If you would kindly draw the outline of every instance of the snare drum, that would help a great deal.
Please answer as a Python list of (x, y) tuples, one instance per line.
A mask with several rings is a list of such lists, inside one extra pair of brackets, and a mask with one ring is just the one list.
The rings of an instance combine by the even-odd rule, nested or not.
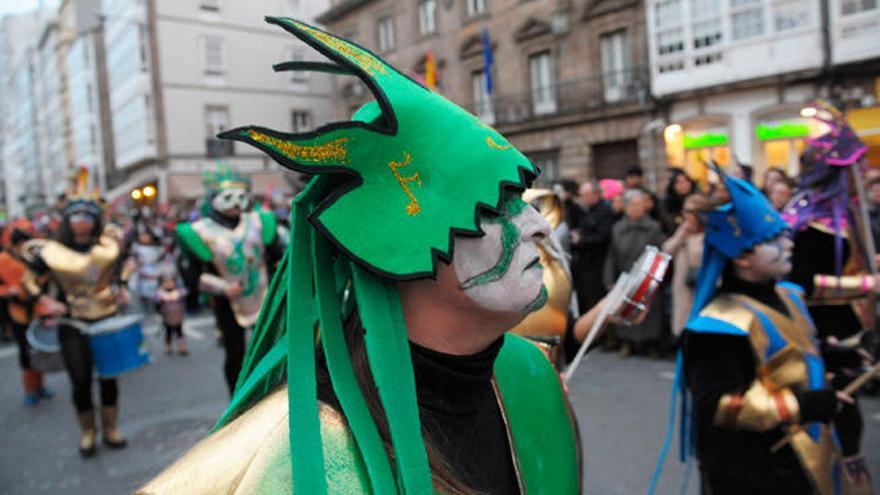
[(617, 318), (626, 324), (632, 324), (641, 314), (647, 310), (668, 269), (671, 257), (654, 246), (647, 246), (641, 255), (628, 273), (629, 277), (623, 300), (616, 312)]
[(143, 336), (141, 325), (142, 316), (138, 314), (132, 315), (123, 315), (106, 318), (89, 326), (85, 332), (88, 336), (96, 371), (100, 377), (114, 377), (120, 374), (138, 369), (149, 363), (150, 359)]
[(55, 322), (51, 325), (47, 325), (47, 320), (38, 318), (31, 322), (26, 331), (26, 340), (28, 344), (28, 351), (30, 355), (30, 363), (32, 369), (46, 373), (56, 372), (64, 370), (63, 358), (61, 352), (61, 347), (58, 336), (57, 320), (49, 320)]

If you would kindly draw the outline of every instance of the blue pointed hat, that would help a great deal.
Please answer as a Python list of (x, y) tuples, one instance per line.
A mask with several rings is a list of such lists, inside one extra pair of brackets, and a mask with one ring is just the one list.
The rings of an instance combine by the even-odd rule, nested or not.
[(747, 181), (725, 175), (716, 165), (712, 166), (723, 180), (731, 198), (729, 202), (708, 213), (703, 259), (697, 281), (691, 318), (695, 317), (711, 299), (714, 294), (717, 282), (728, 260), (739, 256), (746, 250), (776, 237), (788, 229), (788, 225), (763, 194)]

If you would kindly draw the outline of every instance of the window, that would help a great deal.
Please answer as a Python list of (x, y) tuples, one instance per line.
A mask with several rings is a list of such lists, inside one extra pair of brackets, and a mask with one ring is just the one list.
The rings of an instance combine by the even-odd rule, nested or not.
[(467, 17), (473, 17), (486, 11), (486, 0), (465, 0), (466, 4)]
[(800, 27), (809, 24), (811, 15), (810, 8), (810, 4), (804, 0), (795, 0), (776, 3), (773, 6), (773, 19), (775, 31), (783, 31)]
[(488, 123), (494, 123), (494, 113), (490, 94), (488, 92), (484, 71), (482, 69), (472, 73), (471, 77), (472, 85), (472, 91), (475, 113), (479, 118)]
[(548, 51), (529, 56), (531, 81), (531, 92), (532, 96), (533, 112), (537, 115), (552, 113), (556, 111), (555, 86), (554, 70), (550, 52)]
[(394, 49), (395, 45), (394, 26), (394, 22), (393, 17), (387, 17), (379, 20), (378, 26), (379, 46), (379, 52), (386, 52)]
[(418, 5), (418, 17), (419, 31), (421, 35), (426, 35), (434, 33), (436, 30), (435, 18), (436, 8), (436, 0), (422, 0)]
[(657, 47), (659, 55), (665, 55), (684, 51), (684, 36), (682, 28), (679, 28), (663, 32), (657, 34)]
[(626, 30), (621, 30), (601, 36), (601, 50), (604, 91), (606, 101), (612, 102), (622, 100), (626, 95), (627, 87), (631, 81), (631, 65), (629, 41)]
[(203, 66), (205, 74), (210, 75), (222, 75), (225, 71), (224, 42), (222, 38), (218, 36), (206, 36), (202, 38), (202, 44)]
[(655, 6), (655, 22), (658, 29), (663, 29), (671, 27), (677, 27), (681, 25), (683, 16), (681, 0), (665, 0), (667, 1), (658, 2)]
[(200, 10), (207, 12), (219, 12), (220, 8), (220, 0), (200, 0), (199, 5)]
[(842, 0), (841, 5), (841, 14), (845, 16), (876, 9), (877, 7), (877, 0)]
[(216, 136), (228, 128), (229, 122), (228, 108), (224, 106), (210, 105), (205, 107), (206, 139), (206, 152), (207, 156), (211, 157), (230, 156), (233, 152), (232, 141), (218, 139)]
[(294, 110), (291, 112), (292, 132), (295, 133), (301, 133), (309, 131), (312, 129), (312, 121), (310, 111)]
[(526, 153), (527, 158), (537, 167), (540, 169), (541, 173), (536, 182), (539, 185), (549, 186), (556, 180), (560, 178), (559, 167), (559, 150), (548, 150), (529, 153)]
[[(301, 62), (305, 61), (305, 54), (304, 50), (298, 47), (290, 47), (288, 51), (288, 61)], [(296, 83), (304, 83), (308, 81), (309, 71), (295, 70), (290, 72), (291, 82)]]
[(693, 42), (693, 49), (699, 49), (706, 48), (720, 43), (722, 38), (722, 31), (721, 18), (694, 23), (692, 28)]
[(138, 47), (141, 67), (141, 71), (144, 72), (148, 71), (147, 42), (148, 38), (147, 33), (147, 28), (145, 24), (138, 24)]
[(732, 15), (731, 19), (733, 40), (740, 40), (762, 35), (765, 31), (762, 0), (731, 0), (731, 9)]

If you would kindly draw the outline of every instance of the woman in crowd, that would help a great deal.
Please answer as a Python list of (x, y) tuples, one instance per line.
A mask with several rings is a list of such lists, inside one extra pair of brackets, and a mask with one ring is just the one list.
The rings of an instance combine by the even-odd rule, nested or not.
[(694, 296), (694, 289), (702, 258), (704, 234), (703, 224), (701, 220), (702, 215), (709, 209), (709, 198), (701, 193), (690, 194), (684, 201), (681, 213), (681, 222), (675, 232), (663, 245), (663, 251), (674, 257), (672, 279), (672, 333), (676, 338), (680, 335), (690, 314)]
[(677, 226), (681, 224), (681, 215), (685, 199), (690, 195), (697, 192), (697, 186), (694, 180), (689, 177), (684, 170), (678, 169), (672, 169), (670, 178), (666, 189), (666, 193), (663, 199), (663, 213), (662, 217), (663, 221), (664, 232), (671, 233), (675, 231)]

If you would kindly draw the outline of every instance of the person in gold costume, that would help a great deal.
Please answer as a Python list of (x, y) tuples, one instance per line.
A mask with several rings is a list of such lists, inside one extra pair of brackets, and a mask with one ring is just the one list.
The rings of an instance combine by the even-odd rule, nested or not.
[[(824, 359), (815, 340), (816, 331), (805, 304), (803, 289), (795, 284), (778, 281), (790, 271), (793, 243), (787, 236), (789, 228), (767, 199), (748, 182), (720, 173), (731, 200), (708, 213), (703, 261), (697, 281), (693, 311), (684, 331), (681, 366), (676, 375), (685, 381), (693, 404), (696, 455), (704, 494), (804, 494), (827, 495), (855, 492), (841, 475), (841, 455), (832, 421), (851, 397), (834, 389), (826, 379)], [(681, 407), (686, 416), (689, 407)]]
[[(80, 328), (116, 314), (120, 304), (129, 301), (125, 285), (120, 283), (120, 268), (122, 257), (122, 231), (114, 225), (103, 223), (104, 211), (102, 201), (96, 192), (87, 192), (80, 187), (75, 191), (69, 192), (62, 207), (62, 221), (58, 240), (38, 239), (30, 241), (25, 248), (29, 256), (29, 270), (24, 276), (24, 286), (26, 291), (50, 309), (50, 314), (60, 317), (58, 330), (64, 364), (73, 389), (73, 401), (81, 431), (79, 442), (79, 453), (86, 459), (96, 454), (97, 434), (94, 405), (92, 397), (93, 363), (88, 337), (82, 334)], [(127, 443), (117, 427), (118, 382), (115, 378), (102, 377), (98, 379), (99, 384), (104, 445), (112, 449), (124, 448)]]

